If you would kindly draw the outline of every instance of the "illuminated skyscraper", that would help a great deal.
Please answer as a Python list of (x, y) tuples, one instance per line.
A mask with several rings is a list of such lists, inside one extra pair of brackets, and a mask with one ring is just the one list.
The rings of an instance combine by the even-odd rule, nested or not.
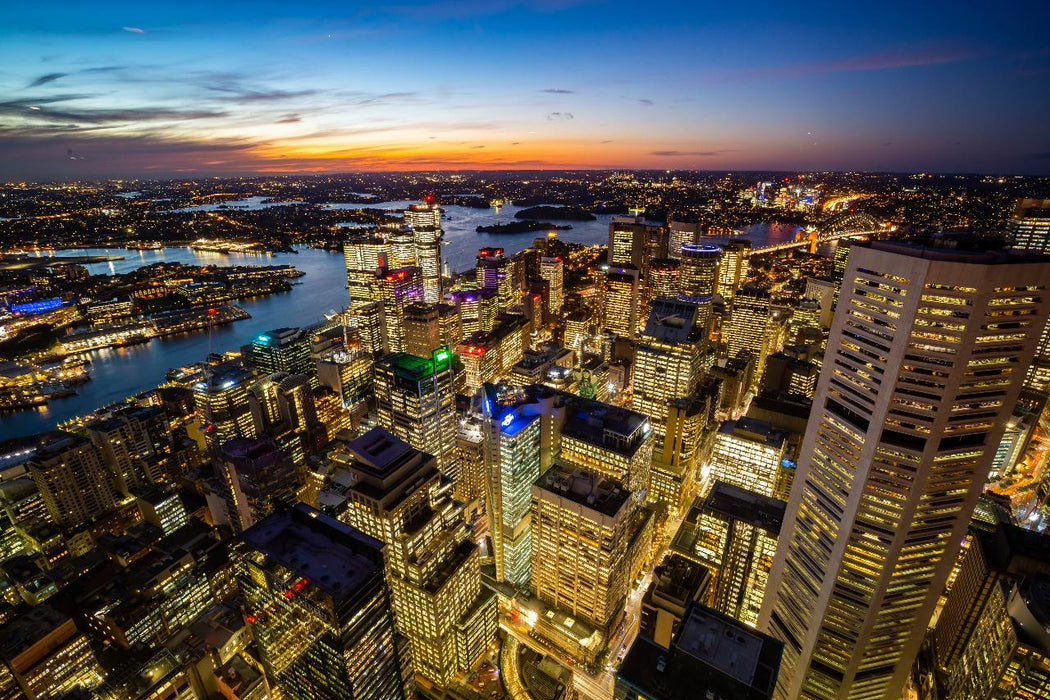
[(297, 469), (290, 454), (279, 447), (273, 439), (254, 439), (236, 438), (222, 445), (216, 460), (216, 468), (225, 483), (228, 519), (235, 532), (241, 532), (274, 512), (279, 504), (291, 505), (297, 502), (297, 494), (299, 486)]
[[(525, 589), (529, 584), (532, 540), (531, 531), (531, 485), (549, 464), (550, 444), (544, 454), (543, 414), (550, 412), (554, 399), (535, 401), (530, 397), (503, 393), (493, 385), (485, 385), (483, 404), (488, 424), (484, 427), (485, 443), (485, 462), (488, 468), (486, 484), (486, 506), (492, 540), (497, 580)], [(543, 454), (549, 460), (544, 465)], [(550, 428), (546, 438), (550, 440)]]
[(415, 304), (406, 305), (403, 310), (404, 316), (402, 323), (404, 328), (405, 342), (405, 352), (419, 356), (429, 356), (442, 346), (456, 347), (462, 339), (459, 310), (452, 304)]
[(634, 338), (637, 334), (641, 301), (640, 294), (640, 274), (638, 269), (632, 266), (627, 265), (608, 268), (605, 272), (602, 291), (603, 329), (624, 338)]
[(248, 390), (252, 377), (251, 373), (239, 367), (228, 366), (208, 373), (204, 380), (193, 386), (196, 411), (209, 450), (215, 450), (222, 444), (236, 437), (253, 438), (258, 435), (248, 399)]
[(442, 269), (441, 243), (443, 234), (440, 219), (440, 207), (429, 200), (425, 203), (410, 206), (404, 213), (405, 224), (412, 229), (416, 254), (416, 264), (422, 272), (423, 301), (430, 303), (437, 303), (441, 301), (442, 295), (441, 279)]
[(279, 328), (268, 331), (253, 338), (249, 346), (249, 359), (252, 364), (262, 374), (271, 374), (277, 372), (283, 372), (289, 374), (303, 374), (313, 379), (312, 384), (316, 386), (316, 371), (310, 355), (310, 334), (301, 328)]
[(676, 298), (678, 291), (680, 262), (676, 259), (670, 258), (660, 258), (652, 260), (645, 272), (645, 284), (646, 308), (649, 308), (654, 300), (660, 298)]
[(448, 687), (457, 673), (470, 670), (495, 637), (498, 617), (494, 593), (481, 587), (479, 547), (469, 538), (462, 504), (451, 498), (451, 480), (440, 473), (433, 456), (415, 449), (381, 428), (375, 428), (349, 444), (351, 485), (345, 510), (339, 516), (343, 521), (386, 544), (386, 573), (391, 588), (398, 630), (409, 640), (415, 670), (439, 686)]
[(644, 216), (631, 217), (615, 216), (609, 225), (608, 264), (612, 267), (631, 266), (643, 271), (652, 259), (667, 257), (668, 252), (668, 239), (666, 230), (662, 227), (645, 223)]
[(717, 246), (705, 244), (683, 246), (678, 282), (678, 299), (696, 304), (698, 309), (697, 325), (706, 330), (711, 319), (711, 304), (718, 282), (719, 264), (723, 250)]
[(497, 292), (498, 312), (504, 312), (517, 303), (514, 293), (514, 281), (510, 271), (510, 260), (503, 256), (503, 248), (483, 248), (478, 251), (476, 267), (476, 285), (478, 289), (492, 290)]
[(704, 444), (704, 432), (707, 427), (708, 409), (704, 402), (689, 398), (678, 398), (670, 401), (664, 423), (664, 434), (654, 447), (650, 478), (650, 499), (664, 503), (674, 513), (687, 504), (686, 499), (696, 482), (700, 464), (700, 451)]
[(564, 409), (560, 414), (560, 448), (556, 454), (564, 464), (614, 479), (641, 500), (647, 498), (653, 449), (653, 428), (647, 416), (635, 411), (564, 392), (557, 392), (558, 402)]
[[(1015, 250), (1033, 251), (1045, 254), (1050, 253), (1050, 199), (1019, 199), (1006, 226), (1011, 248)], [(1043, 395), (1050, 393), (1050, 323), (1044, 329), (1036, 355), (1026, 374), (1026, 388), (1031, 389)]]
[(746, 417), (723, 422), (715, 436), (713, 449), (709, 465), (708, 482), (719, 480), (767, 496), (773, 495), (778, 473), (785, 453), (786, 442), (782, 434), (767, 422)]
[(588, 338), (592, 335), (594, 322), (591, 313), (585, 309), (581, 309), (572, 312), (566, 316), (565, 324), (564, 343), (565, 347), (575, 351), (581, 351)]
[(88, 522), (115, 509), (120, 497), (99, 449), (84, 437), (69, 435), (57, 439), (38, 449), (28, 463), (28, 471), (37, 487), (51, 520), (60, 526), (75, 527)]
[(699, 223), (693, 222), (687, 222), (671, 220), (668, 225), (668, 245), (667, 258), (680, 259), (682, 256), (682, 250), (685, 245), (691, 245), (697, 243), (700, 237), (701, 232)]
[(774, 351), (772, 334), (771, 299), (769, 293), (764, 290), (753, 288), (746, 288), (738, 291), (734, 298), (729, 323), (723, 325), (723, 337), (727, 350), (727, 357), (736, 358), (741, 351), (748, 351), (756, 358), (755, 373), (756, 380), (761, 377), (767, 356)]
[(731, 301), (738, 289), (746, 283), (748, 276), (751, 242), (747, 239), (732, 239), (722, 245), (723, 254), (720, 262), (716, 292), (727, 301)]
[(632, 408), (650, 417), (658, 442), (662, 442), (670, 401), (690, 396), (697, 384), (701, 373), (700, 362), (704, 336), (696, 303), (669, 299), (658, 299), (654, 302), (647, 324), (636, 349), (632, 401)]
[(537, 598), (606, 633), (610, 632), (622, 615), (627, 593), (638, 561), (648, 550), (646, 521), (650, 511), (639, 510), (631, 493), (615, 480), (592, 472), (556, 463), (531, 486), (531, 523), (533, 540), (531, 560), (531, 587)]
[(171, 423), (164, 409), (157, 406), (140, 407), (129, 406), (106, 418), (88, 423), (86, 427), (88, 436), (98, 448), (119, 492), (128, 496), (133, 488), (142, 489), (163, 481), (170, 476), (172, 467), (170, 461), (173, 445)]
[(384, 574), (383, 544), (306, 505), (302, 504), (275, 514), (246, 531), (236, 551), (238, 582), (244, 601), (244, 613), (270, 681), (284, 696), (304, 700), (319, 698), (395, 700), (406, 697), (411, 674), (406, 647), (395, 632), (394, 617)]
[(47, 604), (30, 608), (9, 624), (3, 627), (3, 634), (0, 638), (0, 693), (5, 698), (24, 698), (30, 700), (40, 700), (80, 695), (91, 696), (91, 692), (103, 683), (104, 673), (95, 656), (87, 637), (76, 629), (73, 619)]
[(785, 505), (783, 501), (717, 480), (706, 496), (697, 498), (672, 544), (672, 548), (707, 567), (714, 576), (713, 607), (751, 627), (757, 624), (783, 520)]
[(336, 350), (325, 355), (317, 362), (319, 383), (337, 393), (344, 408), (357, 416), (359, 407), (368, 402), (373, 395), (373, 386), (372, 355), (362, 348), (353, 348), (346, 350)]
[(545, 280), (548, 284), (547, 310), (553, 317), (557, 317), (561, 312), (563, 301), (563, 290), (564, 266), (562, 258), (557, 256), (549, 257), (545, 256), (540, 258), (539, 269), (539, 277)]
[(490, 289), (482, 289), (480, 290), (461, 290), (452, 293), (453, 302), (458, 309), (462, 338), (465, 338), (475, 333), (492, 331), (498, 312), (498, 292)]
[(390, 267), (391, 257), (390, 245), (383, 238), (373, 237), (360, 237), (346, 241), (344, 245), (344, 256), (347, 273), (347, 286), (352, 307), (362, 303), (368, 303), (375, 300), (376, 273), (378, 269)]
[(1031, 362), (1047, 313), (1050, 266), (1040, 258), (994, 251), (980, 252), (878, 242), (852, 246), (825, 358), (768, 586), (759, 625), (786, 643), (779, 697), (898, 698), (951, 568), (1022, 384), (1017, 369)]
[(442, 472), (454, 480), (458, 478), (458, 462), (456, 452), (456, 416), (452, 383), (451, 353), (443, 347), (427, 359), (403, 353), (393, 354), (376, 362), (374, 367), (378, 425), (414, 447), (434, 455)]
[(410, 267), (393, 270), (381, 269), (377, 272), (377, 299), (383, 303), (387, 345), (390, 352), (403, 352), (405, 345), (405, 334), (404, 323), (406, 305), (421, 302), (424, 292), (420, 268)]
[(417, 257), (414, 232), (412, 228), (407, 225), (392, 224), (380, 226), (379, 233), (389, 246), (390, 254), (388, 262), (390, 267), (394, 269), (405, 267), (412, 267), (417, 266)]

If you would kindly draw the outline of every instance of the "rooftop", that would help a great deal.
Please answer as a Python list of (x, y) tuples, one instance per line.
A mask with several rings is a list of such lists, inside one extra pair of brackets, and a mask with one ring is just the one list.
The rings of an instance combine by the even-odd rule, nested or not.
[(701, 329), (697, 328), (696, 323), (698, 309), (697, 304), (687, 301), (668, 299), (656, 299), (653, 303), (644, 331), (645, 337), (668, 343), (697, 342), (701, 336)]
[(747, 417), (743, 417), (736, 420), (727, 420), (722, 423), (718, 432), (724, 434), (757, 442), (762, 442), (773, 448), (778, 448), (782, 446), (784, 441), (783, 435), (771, 424), (765, 421)]
[(615, 517), (631, 497), (631, 492), (621, 487), (616, 481), (583, 469), (573, 468), (556, 462), (551, 468), (537, 479), (535, 485), (543, 490), (557, 495), (609, 517)]
[(750, 491), (722, 481), (715, 481), (709, 493), (700, 506), (703, 510), (717, 513), (761, 528), (774, 535), (779, 534), (785, 513), (786, 502)]
[[(447, 365), (438, 355), (436, 359), (419, 357), (408, 353), (400, 352), (376, 361), (375, 366), (376, 370), (383, 369), (411, 381), (419, 381), (445, 369)], [(447, 359), (447, 353), (444, 359)]]
[(383, 570), (382, 543), (300, 502), (292, 509), (276, 513), (245, 531), (243, 541), (252, 549), (314, 584), (338, 601), (348, 598), (361, 586)]

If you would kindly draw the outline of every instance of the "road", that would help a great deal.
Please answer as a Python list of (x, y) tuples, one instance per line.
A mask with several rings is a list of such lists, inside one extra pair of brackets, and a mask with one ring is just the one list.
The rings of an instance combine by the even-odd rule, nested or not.
[(532, 700), (522, 682), (519, 671), (519, 640), (512, 634), (505, 639), (500, 656), (500, 664), (503, 682), (513, 700)]

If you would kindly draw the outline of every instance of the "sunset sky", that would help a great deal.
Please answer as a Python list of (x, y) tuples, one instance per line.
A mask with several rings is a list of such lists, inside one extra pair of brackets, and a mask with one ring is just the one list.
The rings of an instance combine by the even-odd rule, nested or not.
[(748, 169), (1050, 173), (1050, 43), (1044, 3), (843, 2), (823, 4), (782, 2), (654, 3), (563, 0), (363, 3), (285, 2), (46, 3), (0, 2), (0, 180), (368, 170), (373, 169), (573, 168)]

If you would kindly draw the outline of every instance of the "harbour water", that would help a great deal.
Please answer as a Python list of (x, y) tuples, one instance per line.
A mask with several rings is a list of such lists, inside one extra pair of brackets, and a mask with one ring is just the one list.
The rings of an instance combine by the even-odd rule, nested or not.
[[(81, 249), (59, 251), (60, 255), (123, 255), (125, 259), (86, 266), (92, 274), (121, 274), (159, 261), (201, 265), (267, 265), (292, 264), (305, 273), (290, 292), (237, 302), (252, 318), (214, 329), (211, 333), (199, 332), (153, 339), (146, 343), (118, 349), (97, 350), (90, 354), (92, 381), (78, 387), (78, 395), (53, 400), (45, 407), (13, 413), (0, 413), (0, 439), (25, 435), (54, 428), (56, 424), (162, 383), (168, 369), (203, 360), (210, 351), (219, 352), (239, 348), (255, 335), (277, 327), (307, 325), (321, 320), (325, 311), (342, 309), (346, 302), (344, 257), (339, 253), (300, 247), (297, 254), (250, 255), (205, 253), (182, 247), (150, 250)], [(508, 206), (499, 211), (447, 205), (444, 209), (445, 244), (441, 253), (452, 270), (461, 271), (472, 267), (478, 247), (502, 247), (508, 255), (528, 247), (538, 234), (477, 234), (476, 226), (514, 220), (515, 207)], [(574, 229), (557, 233), (562, 240), (588, 245), (607, 243), (609, 216), (603, 215), (593, 222), (569, 222)], [(755, 245), (793, 238), (795, 227), (755, 225), (746, 230)], [(341, 208), (368, 207), (402, 209), (412, 202), (388, 202), (376, 204), (330, 206)], [(248, 208), (263, 206), (261, 198), (251, 198)]]

